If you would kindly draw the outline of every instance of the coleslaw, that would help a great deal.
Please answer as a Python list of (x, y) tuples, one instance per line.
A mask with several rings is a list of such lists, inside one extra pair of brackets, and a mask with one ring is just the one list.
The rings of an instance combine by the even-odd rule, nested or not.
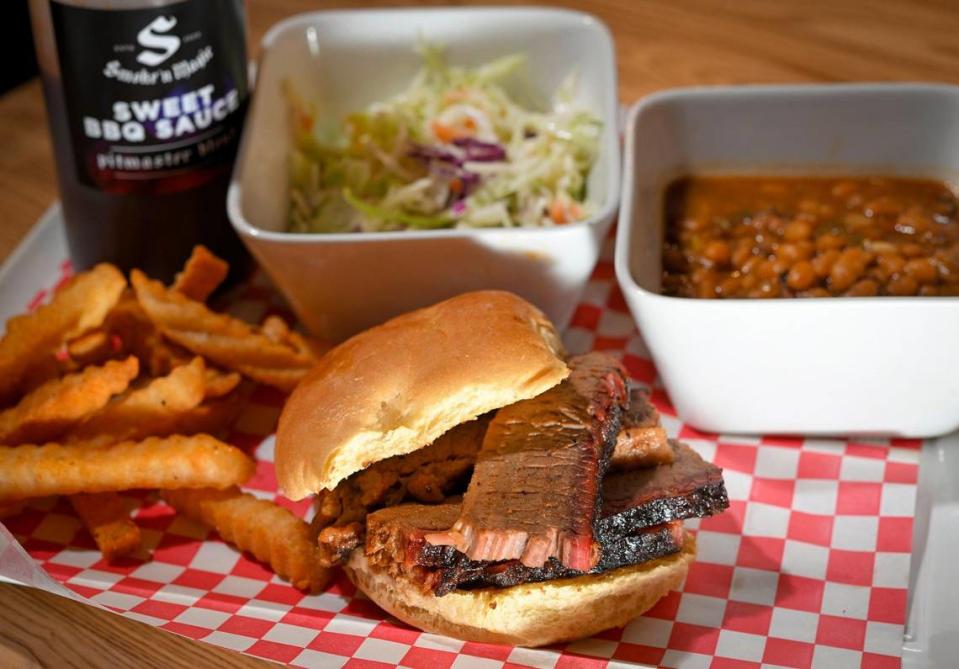
[(323, 137), (317, 129), (315, 109), (287, 87), (293, 131), (290, 171), (289, 231), (296, 232), (366, 232), (411, 229), (470, 228), (562, 225), (586, 219), (593, 213), (593, 206), (585, 200), (587, 176), (596, 158), (602, 126), (597, 116), (574, 103), (575, 74), (570, 75), (555, 92), (548, 111), (526, 108), (509, 95), (501, 83), (525, 64), (523, 55), (506, 56), (476, 68), (448, 66), (440, 47), (420, 46), (423, 67), (403, 93), (347, 116), (334, 134)]

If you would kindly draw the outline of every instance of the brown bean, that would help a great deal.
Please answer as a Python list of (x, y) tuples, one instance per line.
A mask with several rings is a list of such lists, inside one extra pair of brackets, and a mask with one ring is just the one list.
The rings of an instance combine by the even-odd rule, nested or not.
[(930, 230), (936, 226), (932, 218), (920, 208), (914, 206), (909, 209), (898, 217), (895, 227), (896, 231), (902, 234), (913, 235), (920, 234)]
[(772, 249), (773, 243), (773, 238), (760, 232), (753, 237), (754, 251), (757, 255), (763, 256), (767, 256)]
[(812, 243), (807, 241), (802, 241), (794, 243), (788, 243), (780, 244), (775, 253), (777, 258), (781, 258), (790, 263), (793, 263), (810, 258), (814, 250)]
[(829, 275), (833, 265), (840, 255), (839, 251), (834, 249), (830, 249), (816, 255), (811, 261), (815, 272), (820, 277), (825, 277)]
[(815, 283), (817, 279), (816, 273), (811, 262), (803, 260), (792, 266), (787, 277), (787, 284), (791, 289), (799, 291), (806, 290), (812, 287)]
[(820, 251), (824, 251), (834, 249), (842, 249), (846, 244), (846, 240), (842, 237), (838, 235), (830, 233), (825, 233), (816, 238), (816, 248)]
[(763, 281), (759, 286), (748, 293), (748, 297), (755, 298), (766, 299), (780, 297), (781, 295), (781, 288), (778, 282), (768, 281)]
[(871, 279), (863, 279), (852, 285), (845, 293), (846, 296), (857, 297), (865, 297), (878, 295), (879, 287), (877, 282)]
[(782, 286), (777, 280), (772, 282), (764, 283), (760, 287), (764, 294), (764, 297), (772, 298), (781, 297), (782, 295)]
[(737, 241), (731, 257), (732, 266), (738, 268), (742, 268), (745, 264), (753, 255), (753, 248), (752, 241), (747, 239), (741, 239)]
[(753, 256), (742, 265), (741, 272), (744, 274), (752, 274), (756, 272), (760, 265), (761, 265), (765, 262), (764, 258), (757, 256)]
[(899, 254), (882, 254), (878, 256), (877, 262), (878, 266), (886, 276), (887, 279), (903, 271), (906, 262)]
[(900, 250), (902, 255), (908, 258), (912, 258), (920, 256), (924, 254), (923, 249), (920, 245), (912, 242), (901, 245)]
[(864, 230), (873, 226), (873, 222), (870, 218), (858, 213), (850, 213), (843, 216), (843, 221), (848, 229), (860, 231), (860, 230)]
[(800, 294), (799, 296), (804, 297), (815, 298), (832, 297), (831, 293), (825, 289), (820, 287), (816, 287), (811, 289)]
[(698, 286), (704, 282), (708, 281), (712, 278), (715, 279), (715, 273), (709, 266), (699, 266), (694, 269), (690, 276), (691, 281), (694, 286)]
[[(701, 256), (703, 250), (707, 241), (705, 235), (699, 234), (692, 234), (685, 241), (688, 250), (695, 256)], [(701, 258), (696, 258), (697, 261), (701, 261)]]
[(829, 286), (831, 290), (838, 292), (844, 291), (857, 281), (868, 263), (864, 250), (854, 247), (843, 251), (832, 266), (829, 273)]
[(927, 285), (923, 285), (919, 291), (919, 295), (924, 296), (936, 296), (940, 295), (940, 291), (938, 287)]
[(762, 260), (757, 266), (755, 273), (762, 280), (771, 280), (777, 278), (782, 270), (778, 268), (774, 261), (770, 260)]
[(929, 258), (914, 258), (905, 263), (903, 270), (906, 275), (910, 276), (914, 279), (921, 285), (930, 285), (936, 282), (938, 274), (937, 268)]
[(729, 262), (731, 255), (731, 251), (727, 242), (718, 239), (714, 239), (706, 243), (703, 249), (703, 256), (716, 265), (724, 265)]
[(901, 213), (902, 209), (902, 203), (890, 196), (886, 195), (882, 195), (870, 201), (865, 205), (864, 209), (867, 216), (897, 215)]
[(703, 276), (696, 284), (696, 289), (697, 297), (705, 299), (713, 298), (717, 297), (716, 290), (718, 283), (718, 278), (714, 272), (710, 272)]
[(742, 287), (742, 282), (740, 278), (732, 276), (728, 276), (720, 282), (717, 288), (718, 294), (722, 297), (734, 297), (738, 296)]
[(773, 259), (769, 261), (771, 263), (772, 271), (778, 276), (788, 271), (793, 264), (794, 261), (784, 257), (777, 255)]
[(868, 241), (864, 244), (864, 248), (878, 255), (897, 255), (897, 248), (892, 242), (877, 240), (879, 241)]
[(942, 252), (937, 252), (934, 261), (937, 266), (940, 282), (947, 284), (959, 284), (959, 261), (954, 262), (949, 259), (948, 255)]
[(886, 290), (890, 295), (901, 296), (915, 295), (918, 289), (918, 284), (916, 280), (910, 276), (905, 274), (900, 274), (892, 279), (886, 286)]
[(809, 222), (802, 220), (795, 220), (786, 225), (783, 231), (783, 235), (784, 239), (791, 242), (795, 242), (809, 238), (812, 234), (813, 230), (812, 226)]

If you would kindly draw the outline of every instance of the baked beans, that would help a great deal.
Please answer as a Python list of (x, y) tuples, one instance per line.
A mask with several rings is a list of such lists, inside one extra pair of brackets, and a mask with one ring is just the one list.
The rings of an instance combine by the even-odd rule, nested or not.
[(665, 239), (663, 251), (663, 292), (668, 296), (707, 298), (863, 297), (883, 295), (959, 296), (959, 198), (945, 183), (930, 180), (866, 177), (862, 178), (695, 176), (678, 179), (670, 184), (665, 195)]

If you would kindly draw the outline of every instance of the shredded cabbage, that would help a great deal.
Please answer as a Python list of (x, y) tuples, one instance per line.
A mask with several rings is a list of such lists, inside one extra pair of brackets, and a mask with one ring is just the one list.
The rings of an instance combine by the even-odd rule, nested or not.
[(574, 104), (575, 74), (571, 74), (556, 91), (548, 111), (536, 111), (520, 104), (503, 88), (503, 82), (526, 64), (523, 55), (509, 55), (473, 69), (448, 66), (439, 47), (421, 46), (423, 66), (406, 91), (347, 116), (334, 134), (321, 139), (314, 109), (287, 86), (293, 136), (290, 169), (289, 229), (294, 232), (343, 232), (472, 227), (552, 226), (583, 220), (593, 214), (593, 207), (585, 200), (586, 180), (597, 154), (602, 124), (594, 115)]

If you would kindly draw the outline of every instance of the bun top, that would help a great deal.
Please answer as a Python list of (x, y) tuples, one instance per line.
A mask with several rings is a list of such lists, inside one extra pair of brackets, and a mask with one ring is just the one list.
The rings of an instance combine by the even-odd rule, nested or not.
[(275, 455), (277, 479), (286, 496), (296, 500), (323, 489), (332, 489), (343, 479), (377, 461), (422, 448), (453, 427), (492, 410), (541, 394), (564, 379), (570, 373), (562, 359), (562, 345), (552, 324), (537, 308), (511, 293), (496, 291), (470, 292), (400, 316), (354, 336), (326, 354), (291, 394), (279, 419)]

